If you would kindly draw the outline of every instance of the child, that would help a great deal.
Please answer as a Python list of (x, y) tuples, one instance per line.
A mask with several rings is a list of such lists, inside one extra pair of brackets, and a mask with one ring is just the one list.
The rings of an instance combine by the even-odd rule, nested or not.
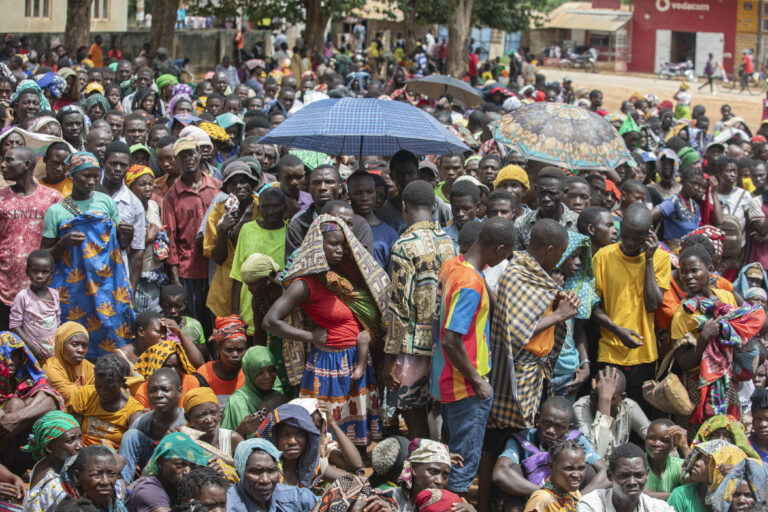
[(549, 479), (542, 488), (534, 492), (528, 500), (525, 507), (525, 512), (560, 512), (564, 510), (575, 510), (575, 506), (581, 498), (579, 489), (586, 476), (587, 468), (585, 450), (576, 440), (566, 440), (550, 446), (548, 463), (551, 473)]
[(567, 207), (578, 214), (579, 214), (586, 208), (590, 206), (591, 191), (589, 183), (584, 178), (577, 176), (572, 176), (567, 178), (566, 183), (566, 194), (565, 203)]
[(653, 222), (663, 219), (665, 242), (674, 250), (679, 248), (681, 238), (699, 227), (701, 216), (699, 202), (703, 199), (706, 189), (706, 183), (701, 169), (690, 167), (683, 169), (680, 173), (681, 189), (679, 193), (669, 197), (652, 210)]
[(196, 467), (181, 477), (178, 484), (177, 496), (181, 503), (185, 504), (189, 504), (193, 502), (198, 502), (203, 505), (202, 510), (225, 510), (227, 501), (227, 491), (231, 484), (227, 480), (227, 479), (214, 469), (207, 467)]
[(768, 463), (768, 390), (764, 388), (757, 388), (751, 397), (751, 407), (753, 426), (752, 433), (749, 437), (749, 441), (764, 463)]
[(464, 255), (475, 242), (484, 223), (477, 221), (471, 221), (463, 226), (459, 234), (458, 242), (459, 246), (459, 252)]
[(164, 317), (174, 321), (185, 335), (197, 346), (206, 361), (211, 359), (202, 326), (198, 320), (183, 314), (187, 307), (186, 292), (182, 286), (176, 285), (167, 285), (161, 291), (160, 300), (160, 304)]
[(674, 488), (682, 484), (681, 475), (681, 470), (684, 459), (669, 454), (675, 447), (683, 458), (688, 456), (689, 450), (686, 431), (667, 418), (662, 418), (653, 421), (648, 428), (645, 445), (646, 453), (648, 457), (649, 471), (648, 479), (646, 483), (646, 493), (655, 498), (666, 500)]
[(9, 319), (9, 329), (23, 340), (33, 354), (42, 365), (48, 357), (53, 355), (55, 333), (60, 324), (60, 304), (58, 291), (47, 286), (51, 279), (54, 261), (51, 253), (45, 250), (34, 250), (28, 257), (26, 263), (26, 274), (30, 281), (30, 286), (22, 290), (17, 294), (11, 307)]
[(765, 310), (768, 306), (768, 295), (763, 288), (753, 287), (748, 289), (744, 297), (745, 301), (752, 305), (756, 305), (761, 307)]

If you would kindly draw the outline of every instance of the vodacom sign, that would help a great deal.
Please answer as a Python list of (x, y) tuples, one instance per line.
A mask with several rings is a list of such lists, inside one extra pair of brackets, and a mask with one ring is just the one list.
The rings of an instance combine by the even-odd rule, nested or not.
[(655, 5), (656, 9), (660, 12), (666, 12), (670, 10), (695, 11), (710, 11), (710, 5), (703, 3), (694, 3), (685, 1), (679, 2), (668, 0), (656, 0)]

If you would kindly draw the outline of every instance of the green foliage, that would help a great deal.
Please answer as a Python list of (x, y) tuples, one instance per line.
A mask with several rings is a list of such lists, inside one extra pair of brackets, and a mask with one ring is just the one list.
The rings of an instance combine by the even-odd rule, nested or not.
[(187, 5), (188, 10), (192, 15), (207, 16), (214, 15), (219, 18), (235, 17), (242, 13), (250, 20), (256, 20), (266, 18), (282, 18), (289, 24), (305, 22), (306, 6), (311, 3), (320, 3), (322, 13), (333, 18), (340, 18), (349, 14), (352, 9), (363, 7), (365, 0), (228, 0), (191, 0)]
[[(472, 25), (493, 28), (506, 31), (526, 30), (530, 25), (531, 21), (535, 23), (541, 19), (545, 13), (566, 0), (474, 0), (473, 7)], [(455, 0), (390, 0), (390, 2), (402, 11), (405, 18), (414, 20), (417, 24), (447, 24), (451, 14), (455, 9), (457, 4)]]

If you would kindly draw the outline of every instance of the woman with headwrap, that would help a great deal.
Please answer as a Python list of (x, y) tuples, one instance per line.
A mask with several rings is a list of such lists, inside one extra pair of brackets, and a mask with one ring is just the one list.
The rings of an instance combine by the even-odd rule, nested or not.
[(92, 122), (101, 119), (103, 119), (106, 113), (111, 107), (106, 97), (98, 93), (88, 96), (82, 103), (84, 111)]
[(451, 469), (451, 457), (446, 445), (433, 440), (416, 438), (410, 442), (408, 456), (404, 464), (403, 470), (398, 480), (398, 486), (385, 492), (385, 496), (391, 497), (397, 502), (399, 512), (413, 511), (416, 498), (424, 489), (444, 489), (449, 477)]
[(71, 104), (80, 100), (80, 85), (75, 71), (70, 68), (66, 67), (58, 70), (57, 74), (65, 80), (66, 85), (60, 98), (59, 97), (53, 105), (53, 108), (57, 111)]
[(183, 402), (183, 408), (188, 427), (183, 427), (182, 431), (188, 434), (199, 446), (219, 459), (229, 480), (234, 482), (231, 477), (236, 475), (234, 468), (229, 472), (234, 463), (234, 453), (238, 444), (243, 441), (243, 437), (236, 431), (222, 428), (220, 424), (221, 411), (215, 393), (208, 387), (198, 387), (185, 394)]
[(95, 359), (124, 345), (132, 336), (131, 328), (134, 318), (130, 285), (120, 251), (119, 235), (116, 228), (120, 220), (116, 204), (108, 195), (94, 190), (93, 183), (101, 176), (101, 165), (93, 153), (77, 152), (68, 156), (65, 162), (68, 177), (72, 178), (73, 192), (61, 202), (50, 206), (46, 212), (41, 247), (50, 251), (55, 259), (52, 287), (58, 288), (61, 302), (61, 318), (84, 319), (90, 338), (87, 358)]
[(241, 481), (227, 490), (227, 512), (308, 512), (319, 500), (309, 489), (279, 483), (280, 475), (279, 463), (282, 453), (271, 443), (264, 439), (257, 438), (247, 440), (239, 444), (235, 452), (235, 468)]
[(742, 423), (731, 416), (722, 414), (713, 416), (702, 424), (693, 441), (692, 446), (705, 442), (716, 440), (723, 440), (735, 445), (744, 451), (747, 456), (751, 458), (759, 458), (758, 454), (751, 445), (745, 433), (744, 427)]
[(171, 368), (177, 373), (182, 384), (182, 391), (178, 401), (180, 408), (183, 403), (183, 398), (188, 391), (199, 387), (199, 381), (194, 376), (196, 369), (190, 362), (184, 349), (176, 339), (166, 339), (150, 347), (143, 352), (134, 366), (134, 370), (143, 376), (147, 380), (135, 391), (134, 396), (147, 410), (151, 409), (148, 393), (148, 379), (158, 369), (164, 367)]
[(187, 94), (177, 94), (172, 97), (169, 103), (169, 107), (168, 112), (170, 117), (183, 114), (194, 115), (195, 112), (191, 96)]
[(67, 85), (66, 79), (57, 74), (52, 72), (48, 72), (42, 75), (37, 75), (35, 79), (38, 85), (42, 90), (47, 100), (52, 104), (62, 96)]
[(657, 191), (661, 196), (663, 200), (680, 192), (682, 186), (674, 180), (675, 176), (677, 175), (680, 163), (676, 153), (670, 149), (663, 149), (659, 154), (656, 161), (656, 177), (649, 186)]
[(20, 82), (17, 87), (13, 97), (10, 102), (10, 106), (13, 110), (14, 114), (14, 124), (20, 124), (24, 122), (26, 118), (36, 116), (42, 111), (50, 111), (51, 107), (38, 84), (33, 80), (28, 79)]
[(230, 112), (226, 112), (216, 117), (216, 123), (226, 131), (229, 137), (232, 147), (230, 154), (227, 158), (230, 158), (236, 155), (243, 137), (244, 125), (243, 121), (236, 115)]
[(55, 339), (54, 356), (45, 361), (43, 369), (48, 377), (51, 386), (60, 393), (67, 407), (79, 388), (94, 383), (93, 363), (85, 359), (89, 341), (88, 331), (79, 323), (69, 321), (64, 323), (56, 330)]
[(258, 411), (264, 397), (272, 392), (282, 393), (283, 389), (280, 381), (277, 377), (274, 359), (267, 347), (261, 346), (254, 346), (247, 350), (242, 359), (242, 369), (245, 379), (244, 385), (238, 389), (230, 396), (222, 415), (221, 424), (224, 429), (236, 430), (244, 419), (252, 413)]
[[(263, 321), (266, 330), (283, 339), (298, 340), (312, 345), (301, 384), (300, 396), (321, 399), (332, 412), (335, 419), (356, 445), (367, 446), (370, 435), (376, 438), (380, 433), (379, 407), (370, 356), (362, 356), (368, 349), (368, 341), (376, 351), (382, 337), (381, 314), (385, 309), (390, 284), (388, 276), (359, 242), (345, 222), (324, 213), (313, 221), (284, 279), (284, 283), (289, 283), (284, 294), (270, 309)], [(318, 327), (310, 331), (291, 326), (283, 320), (300, 307)], [(364, 353), (357, 353), (361, 346)]]
[(232, 153), (233, 144), (227, 131), (222, 127), (217, 124), (206, 122), (200, 122), (199, 127), (210, 137), (214, 150), (212, 161), (218, 169), (223, 162), (229, 158)]
[(714, 512), (744, 511), (755, 504), (768, 502), (768, 475), (764, 466), (759, 462), (752, 459), (744, 459), (733, 467), (710, 497), (710, 502)]
[(76, 455), (82, 448), (82, 432), (79, 424), (71, 415), (58, 411), (53, 411), (45, 414), (34, 423), (28, 444), (21, 449), (37, 461), (32, 469), (30, 477), (29, 488), (23, 503), (24, 510), (36, 510), (46, 512), (52, 510), (57, 502), (61, 500), (65, 495), (59, 476), (67, 459)]
[(734, 291), (743, 297), (750, 288), (757, 288), (768, 289), (768, 272), (762, 267), (760, 263), (755, 262), (746, 264), (740, 269), (736, 278), (733, 283), (733, 287)]
[(136, 512), (160, 509), (171, 510), (177, 503), (176, 493), (180, 479), (192, 469), (199, 466), (207, 466), (211, 456), (198, 446), (189, 435), (179, 432), (174, 432), (167, 435), (160, 440), (152, 456), (142, 472), (142, 477), (133, 484), (130, 495), (126, 502), (127, 511)]
[(682, 466), (683, 481), (690, 482), (674, 489), (666, 502), (677, 511), (706, 512), (711, 502), (711, 498), (733, 466), (746, 459), (747, 455), (739, 447), (722, 440), (715, 440), (702, 443), (694, 446)]
[(247, 339), (246, 334), (246, 325), (236, 314), (226, 317), (217, 317), (215, 321), (215, 327), (209, 341), (216, 343), (219, 358), (208, 362), (198, 368), (196, 375), (201, 385), (210, 387), (217, 396), (219, 405), (222, 409), (231, 395), (245, 384), (245, 376), (242, 370), (242, 357), (246, 350)]
[(27, 130), (30, 132), (46, 135), (50, 135), (61, 138), (62, 134), (61, 126), (55, 117), (47, 116), (41, 116), (36, 118), (28, 125)]
[(119, 475), (118, 470), (120, 465), (116, 453), (109, 448), (99, 445), (85, 447), (67, 460), (60, 474), (60, 483), (65, 493), (61, 498), (62, 501), (67, 495), (75, 500), (86, 498), (100, 512), (125, 512), (126, 508), (118, 494), (117, 479)]
[(132, 112), (139, 110), (142, 110), (155, 118), (162, 117), (162, 108), (159, 99), (158, 94), (148, 87), (139, 87), (134, 96), (131, 108)]

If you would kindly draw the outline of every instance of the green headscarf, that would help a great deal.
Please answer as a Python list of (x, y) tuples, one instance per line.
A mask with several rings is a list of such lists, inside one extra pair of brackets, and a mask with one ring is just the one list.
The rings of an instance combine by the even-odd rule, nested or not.
[[(221, 422), (221, 427), (226, 429), (233, 430), (237, 428), (245, 417), (259, 410), (263, 397), (268, 393), (257, 388), (253, 381), (262, 369), (269, 366), (276, 367), (276, 363), (273, 356), (266, 346), (255, 346), (248, 349), (245, 353), (242, 360), (242, 369), (245, 379), (245, 384), (231, 395), (223, 411)], [(284, 392), (280, 381), (277, 376), (271, 390), (280, 393)]]
[(745, 433), (744, 427), (740, 421), (736, 420), (733, 416), (721, 414), (711, 417), (702, 424), (693, 441), (692, 446), (709, 441), (712, 434), (717, 430), (723, 428), (730, 432), (734, 439), (734, 444), (745, 452), (747, 456), (751, 458), (760, 459), (760, 457), (751, 445)]
[(158, 476), (158, 468), (157, 463), (159, 459), (181, 459), (186, 460), (200, 466), (206, 466), (211, 455), (206, 452), (199, 446), (195, 442), (189, 435), (179, 432), (175, 432), (167, 435), (161, 439), (149, 461), (142, 472), (143, 476)]
[(159, 91), (162, 91), (164, 87), (169, 86), (175, 85), (179, 83), (178, 78), (171, 74), (163, 74), (158, 77), (156, 81), (157, 86)]
[(690, 146), (686, 146), (678, 152), (678, 157), (680, 160), (680, 167), (687, 167), (692, 165), (699, 161), (700, 157), (696, 150)]
[(619, 134), (622, 135), (629, 133), (635, 132), (640, 133), (640, 130), (634, 119), (631, 115), (627, 115), (625, 119), (619, 129)]

